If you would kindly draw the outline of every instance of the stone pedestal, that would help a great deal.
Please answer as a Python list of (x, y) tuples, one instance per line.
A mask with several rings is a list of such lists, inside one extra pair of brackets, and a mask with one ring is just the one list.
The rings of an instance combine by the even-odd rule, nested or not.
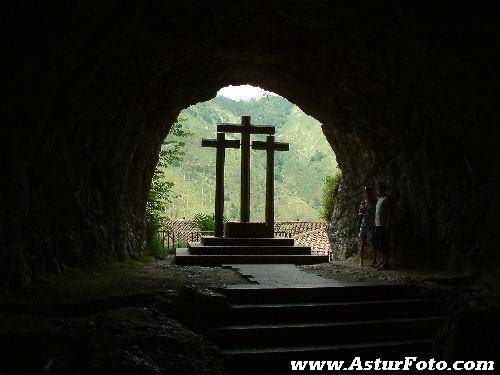
[[(190, 242), (187, 248), (180, 248), (176, 250), (176, 264), (183, 265), (190, 265), (209, 266), (225, 264), (267, 264), (271, 263), (300, 264), (310, 264), (328, 262), (328, 255), (311, 254), (311, 247), (295, 244), (293, 238), (280, 237), (268, 238), (270, 237), (252, 238), (244, 237), (236, 238), (207, 236), (202, 238), (200, 243)], [(262, 225), (256, 227), (261, 229), (263, 223), (254, 223)], [(246, 232), (242, 232), (238, 233), (244, 236)], [(238, 230), (243, 227), (235, 226)]]
[(224, 236), (228, 238), (270, 238), (274, 237), (274, 228), (269, 228), (266, 223), (258, 222), (249, 222), (245, 223), (239, 222), (226, 222), (224, 229)]

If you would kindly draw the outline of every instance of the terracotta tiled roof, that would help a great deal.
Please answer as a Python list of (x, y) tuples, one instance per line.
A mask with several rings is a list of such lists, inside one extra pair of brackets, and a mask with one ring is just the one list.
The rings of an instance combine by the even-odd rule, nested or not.
[(275, 223), (275, 233), (288, 233), (294, 236), (303, 233), (319, 229), (325, 229), (327, 225), (323, 222), (317, 222), (295, 221), (279, 221)]
[(176, 232), (181, 231), (188, 231), (197, 230), (196, 225), (194, 221), (192, 220), (174, 220), (176, 221), (171, 221), (167, 222), (169, 229)]
[(183, 240), (184, 241), (198, 241), (199, 239), (198, 228), (193, 220), (176, 220), (167, 222), (168, 227), (175, 241)]
[(307, 246), (310, 246), (313, 252), (323, 253), (326, 254), (330, 252), (330, 242), (325, 228), (320, 228), (292, 236), (296, 241), (296, 243)]
[[(324, 229), (327, 225), (323, 222), (317, 222), (295, 221), (276, 221), (275, 224), (275, 232), (284, 232), (289, 233), (293, 235), (302, 233), (318, 229)], [(197, 230), (195, 222), (192, 220), (174, 220), (167, 223), (170, 229), (175, 232), (180, 231), (188, 231)]]

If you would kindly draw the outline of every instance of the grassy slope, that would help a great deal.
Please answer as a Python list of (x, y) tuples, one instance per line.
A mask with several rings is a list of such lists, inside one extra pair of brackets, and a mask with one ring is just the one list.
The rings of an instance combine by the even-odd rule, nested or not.
[[(276, 125), (276, 140), (290, 142), (290, 151), (277, 153), (275, 182), (276, 216), (277, 220), (295, 219), (317, 220), (322, 186), (325, 175), (332, 172), (336, 167), (335, 157), (321, 130), (321, 124), (305, 114), (297, 107), (280, 97), (270, 97), (248, 102), (236, 102), (220, 96), (209, 101), (192, 106), (181, 112), (180, 117), (185, 118), (184, 128), (195, 134), (186, 140), (187, 146), (183, 161), (166, 169), (166, 179), (176, 183), (172, 194), (181, 196), (174, 198), (168, 208), (167, 215), (176, 218), (184, 217), (190, 218), (199, 212), (213, 212), (215, 169), (215, 148), (200, 148), (201, 138), (214, 138), (216, 133), (216, 124), (222, 122), (240, 123), (240, 115), (252, 115), (252, 123)], [(265, 151), (252, 151), (251, 158), (251, 206), (252, 220), (263, 220), (265, 200)], [(225, 182), (226, 217), (237, 220), (239, 209), (239, 150), (228, 150), (226, 155)], [(238, 139), (239, 135), (227, 134), (228, 138)]]

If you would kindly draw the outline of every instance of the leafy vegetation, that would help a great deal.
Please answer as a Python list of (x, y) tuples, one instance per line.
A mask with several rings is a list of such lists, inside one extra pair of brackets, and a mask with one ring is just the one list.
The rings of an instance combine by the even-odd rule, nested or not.
[(203, 232), (209, 231), (212, 232), (215, 230), (215, 223), (214, 216), (206, 214), (201, 213), (197, 213), (194, 217), (194, 220), (198, 229)]
[(152, 180), (152, 184), (150, 189), (146, 207), (146, 212), (148, 216), (153, 216), (158, 218), (162, 218), (165, 208), (165, 203), (172, 203), (170, 195), (173, 187), (175, 183), (165, 179), (165, 169), (175, 163), (181, 161), (185, 153), (184, 149), (186, 144), (182, 139), (192, 135), (191, 133), (182, 129), (183, 119), (180, 117), (172, 126), (170, 131), (171, 137), (167, 137), (161, 148), (158, 162)]
[(170, 133), (177, 138), (173, 139), (167, 138), (162, 145), (157, 166), (154, 173), (146, 205), (146, 249), (148, 255), (158, 259), (164, 258), (169, 250), (165, 248), (162, 239), (158, 236), (158, 231), (164, 227), (165, 216), (164, 215), (166, 203), (172, 203), (171, 197), (172, 189), (176, 183), (165, 179), (165, 169), (176, 162), (180, 162), (184, 154), (185, 142), (181, 140), (191, 135), (189, 132), (182, 129), (183, 118), (179, 118), (177, 122), (173, 124)]
[(158, 232), (162, 227), (162, 222), (161, 218), (153, 214), (147, 213), (146, 216), (146, 250), (148, 255), (156, 259), (161, 259), (166, 256), (167, 252), (161, 239)]
[(331, 175), (327, 175), (324, 182), (322, 199), (321, 210), (321, 216), (323, 220), (327, 221), (331, 218), (333, 211), (340, 184), (342, 180), (342, 174), (340, 170), (337, 170), (335, 174)]
[[(184, 131), (195, 135), (190, 137), (179, 136), (173, 133), (168, 136), (167, 141), (179, 141), (186, 144), (183, 161), (173, 160), (160, 179), (166, 181), (172, 182), (168, 196), (171, 202), (165, 205), (163, 215), (172, 218), (192, 218), (198, 213), (213, 213), (215, 185), (215, 155), (214, 148), (201, 148), (201, 138), (214, 138), (216, 134), (216, 124), (223, 122), (240, 123), (242, 115), (251, 115), (253, 124), (267, 124), (276, 126), (276, 140), (290, 143), (290, 152), (277, 152), (275, 158), (275, 203), (277, 220), (316, 220), (320, 217), (322, 194), (320, 186), (326, 171), (335, 171), (337, 167), (335, 157), (323, 133), (319, 122), (282, 97), (270, 96), (258, 100), (236, 101), (223, 97), (217, 97), (211, 100), (194, 105), (181, 112)], [(228, 149), (226, 153), (225, 180), (225, 214), (228, 220), (235, 220), (239, 219), (240, 167), (240, 150)], [(251, 151), (251, 221), (264, 220), (265, 202), (265, 183), (266, 157), (264, 151)], [(228, 134), (227, 139), (239, 139), (239, 134)], [(253, 136), (253, 139), (263, 140), (265, 136)]]
[(166, 254), (174, 254), (177, 248), (184, 248), (188, 247), (188, 242), (184, 240), (179, 240), (167, 248), (165, 250)]

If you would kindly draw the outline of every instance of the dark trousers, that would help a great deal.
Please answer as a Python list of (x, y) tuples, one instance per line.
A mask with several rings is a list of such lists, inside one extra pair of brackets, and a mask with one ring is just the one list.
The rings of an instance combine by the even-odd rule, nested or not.
[(391, 252), (391, 247), (390, 232), (385, 228), (381, 226), (377, 226), (375, 227), (374, 238), (374, 245), (377, 251), (384, 254), (387, 254)]

